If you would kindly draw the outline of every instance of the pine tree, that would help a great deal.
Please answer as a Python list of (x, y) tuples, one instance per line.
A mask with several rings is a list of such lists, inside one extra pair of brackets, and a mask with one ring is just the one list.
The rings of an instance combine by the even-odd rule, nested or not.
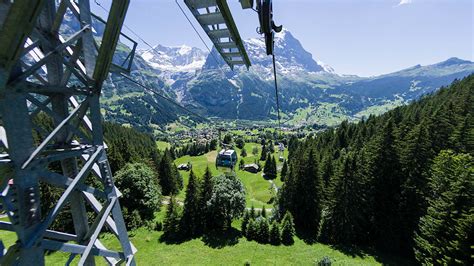
[(271, 165), (272, 167), (271, 169), (273, 178), (274, 180), (277, 176), (277, 167), (276, 160), (274, 156), (272, 156), (271, 163), (272, 161)]
[(260, 161), (265, 161), (267, 157), (267, 153), (268, 153), (267, 149), (265, 145), (262, 145), (262, 148), (260, 157)]
[(178, 239), (179, 237), (179, 230), (180, 216), (178, 211), (178, 207), (174, 197), (172, 196), (169, 203), (167, 207), (166, 214), (164, 219), (163, 224), (164, 237), (167, 239)]
[(406, 136), (400, 154), (400, 160), (402, 169), (403, 177), (401, 188), (399, 204), (400, 214), (400, 231), (401, 242), (404, 243), (403, 247), (406, 247), (402, 251), (407, 254), (411, 254), (413, 249), (413, 236), (414, 232), (417, 227), (419, 218), (424, 214), (427, 206), (426, 198), (428, 193), (427, 188), (427, 178), (429, 167), (433, 154), (431, 140), (428, 132), (424, 124), (419, 124), (412, 129)]
[(281, 236), (279, 224), (275, 221), (274, 220), (271, 226), (269, 240), (270, 244), (275, 245), (280, 245), (281, 243)]
[(471, 153), (471, 155), (474, 155), (474, 113), (470, 114), (468, 113), (464, 119), (458, 125), (455, 129), (450, 138), (450, 141), (454, 144), (454, 148), (457, 152), (466, 153)]
[(272, 141), (271, 140), (269, 141), (267, 147), (268, 145), (268, 152), (272, 154), (275, 152), (275, 149)]
[(210, 218), (210, 211), (208, 207), (208, 203), (212, 196), (213, 190), (213, 185), (212, 174), (209, 168), (210, 167), (206, 167), (206, 170), (204, 175), (202, 179), (202, 182), (200, 187), (199, 204), (200, 208), (201, 218), (200, 220), (201, 224), (200, 223), (201, 230), (208, 230), (212, 223), (212, 221)]
[(242, 148), (240, 155), (242, 157), (247, 157), (247, 153), (245, 148)]
[(456, 155), (450, 151), (442, 151), (436, 158), (431, 169), (432, 175), (430, 179), (430, 188), (432, 193), (429, 202), (429, 206), (426, 215), (421, 218), (419, 224), (419, 229), (415, 236), (415, 255), (420, 264), (433, 264), (446, 265), (463, 264), (467, 265), (472, 263), (471, 248), (474, 238), (474, 161), (472, 156), (465, 154)]
[(181, 229), (184, 235), (190, 237), (194, 237), (200, 233), (201, 215), (201, 211), (199, 199), (199, 188), (197, 179), (193, 171), (191, 169), (185, 197), (183, 213), (181, 220)]
[(292, 245), (294, 242), (295, 229), (294, 226), (293, 218), (290, 212), (287, 212), (284, 217), (282, 223), (282, 230), (281, 235), (282, 243), (285, 245)]
[(263, 206), (261, 212), (260, 211), (260, 216), (264, 218), (268, 218), (267, 217), (265, 206)]
[(259, 223), (258, 230), (258, 242), (261, 243), (265, 244), (268, 243), (269, 239), (270, 230), (270, 226), (267, 219), (260, 217), (258, 220), (258, 225)]
[(331, 181), (329, 189), (330, 190), (328, 199), (327, 206), (319, 234), (319, 239), (324, 242), (332, 244), (342, 244), (347, 245), (356, 244), (358, 237), (363, 234), (363, 223), (365, 222), (361, 214), (360, 207), (363, 206), (364, 196), (362, 192), (363, 185), (356, 175), (356, 161), (353, 154), (343, 155), (336, 171), (335, 175)]
[(247, 234), (247, 230), (250, 219), (251, 219), (250, 214), (248, 210), (246, 210), (243, 217), (241, 227), (241, 234), (244, 236), (248, 235)]
[(246, 236), (248, 241), (256, 240), (257, 238), (257, 223), (254, 219), (250, 219), (248, 225), (247, 229), (247, 233)]
[(233, 140), (232, 139), (232, 135), (230, 134), (226, 134), (223, 140), (223, 143), (226, 144), (231, 144)]
[(163, 195), (174, 195), (178, 193), (180, 189), (180, 183), (181, 183), (178, 176), (179, 174), (172, 160), (169, 150), (166, 150), (164, 153), (160, 162), (158, 171), (159, 173), (159, 182), (162, 188)]
[(323, 181), (324, 187), (327, 188), (329, 187), (330, 178), (332, 175), (332, 159), (330, 155), (325, 155), (321, 161), (321, 178)]
[(240, 170), (244, 168), (245, 164), (244, 160), (242, 158), (239, 162), (239, 168)]
[(265, 163), (264, 170), (265, 178), (270, 179), (275, 179), (276, 177), (277, 172), (276, 171), (276, 162), (273, 156), (269, 153), (268, 152), (267, 157)]
[(254, 206), (252, 204), (250, 211), (250, 217), (251, 219), (255, 219), (257, 215), (256, 214)]
[(374, 224), (373, 233), (376, 245), (382, 250), (394, 252), (398, 252), (401, 246), (400, 237), (400, 223), (399, 202), (401, 186), (400, 181), (402, 179), (400, 171), (401, 167), (399, 162), (398, 149), (396, 145), (395, 126), (393, 121), (390, 118), (381, 129), (380, 135), (375, 138), (371, 144), (370, 148), (372, 153), (371, 166), (373, 173), (374, 213)]
[(304, 166), (297, 174), (296, 190), (292, 191), (297, 194), (293, 196), (294, 204), (290, 210), (293, 215), (297, 226), (307, 233), (307, 236), (313, 240), (317, 237), (317, 233), (319, 228), (322, 210), (323, 196), (323, 188), (318, 169), (317, 161), (313, 149), (311, 149), (303, 157), (302, 165)]
[(282, 167), (281, 172), (280, 178), (282, 182), (285, 182), (286, 174), (287, 176), (288, 168), (287, 161), (285, 160)]

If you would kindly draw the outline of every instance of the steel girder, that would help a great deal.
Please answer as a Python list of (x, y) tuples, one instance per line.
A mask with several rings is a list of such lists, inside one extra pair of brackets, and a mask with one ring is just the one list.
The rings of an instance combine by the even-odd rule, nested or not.
[[(71, 253), (67, 265), (79, 254), (79, 265), (95, 265), (94, 256), (104, 257), (109, 264), (123, 263), (135, 266), (134, 254), (136, 250), (128, 237), (119, 202), (120, 193), (114, 184), (106, 153), (106, 146), (103, 139), (102, 120), (99, 101), (102, 85), (108, 74), (128, 6), (130, 0), (113, 0), (100, 45), (95, 42), (92, 30), (92, 16), (88, 0), (17, 0), (11, 3), (6, 1), (0, 3), (0, 208), (7, 214), (10, 222), (0, 221), (0, 229), (15, 231), (19, 241), (5, 252), (0, 248), (0, 265), (44, 265), (44, 250), (57, 250)], [(53, 207), (41, 216), (40, 184), (45, 184), (63, 189), (62, 194)], [(62, 211), (70, 211), (74, 226), (74, 233), (60, 232), (48, 229)], [(122, 247), (120, 251), (109, 251), (98, 239), (99, 234), (105, 226), (116, 235)], [(64, 36), (60, 33), (66, 14), (78, 25), (78, 29)], [(38, 116), (49, 117), (53, 128), (45, 128), (44, 123), (38, 123)], [(97, 214), (89, 223), (86, 203)], [(85, 179), (93, 175), (98, 181), (101, 187), (96, 187)], [(51, 164), (59, 162), (61, 170), (52, 171)]]

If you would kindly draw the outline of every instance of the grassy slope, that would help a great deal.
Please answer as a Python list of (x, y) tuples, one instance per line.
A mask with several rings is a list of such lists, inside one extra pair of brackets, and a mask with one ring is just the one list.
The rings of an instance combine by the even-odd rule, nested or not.
[[(253, 265), (310, 265), (326, 256), (330, 257), (334, 265), (380, 265), (373, 257), (367, 255), (357, 256), (350, 256), (321, 244), (317, 244), (309, 245), (298, 239), (293, 246), (278, 246), (264, 245), (254, 242), (250, 242), (243, 238), (232, 238), (232, 243), (223, 246), (220, 238), (214, 238), (211, 240), (199, 238), (178, 244), (166, 244), (159, 241), (162, 232), (151, 232), (144, 229), (140, 229), (133, 232), (134, 235), (131, 240), (137, 248), (136, 260), (138, 265), (242, 265), (246, 262), (250, 262)], [(67, 253), (56, 252), (46, 257), (46, 265), (64, 265), (68, 258)], [(107, 234), (103, 234), (101, 238), (102, 243), (111, 248), (117, 247), (117, 243), (111, 235)], [(97, 265), (107, 265), (102, 259), (96, 259)], [(77, 257), (70, 265), (76, 265), (78, 261)]]
[[(234, 230), (233, 236), (196, 239), (178, 244), (167, 244), (159, 241), (162, 232), (151, 231), (141, 228), (131, 233), (131, 240), (139, 251), (136, 255), (137, 263), (141, 265), (241, 265), (248, 261), (253, 265), (309, 265), (325, 256), (329, 256), (335, 265), (379, 265), (374, 257), (366, 255), (353, 256), (347, 255), (328, 246), (320, 244), (309, 245), (298, 239), (293, 246), (278, 246), (264, 245), (248, 241), (244, 238), (240, 238), (238, 230)], [(269, 209), (272, 205), (267, 203), (273, 195), (269, 182), (262, 177), (261, 173), (253, 174), (237, 170), (237, 175), (245, 185), (247, 192), (247, 207), (254, 205), (257, 209), (264, 205)], [(214, 167), (216, 151), (203, 155), (194, 157), (186, 156), (176, 159), (176, 164), (191, 161), (195, 172), (199, 176), (203, 175), (207, 164), (215, 175), (220, 172)], [(245, 148), (249, 156), (244, 159), (246, 163), (250, 163), (260, 156), (260, 144), (246, 143)], [(46, 265), (64, 265), (69, 256), (64, 253), (56, 252), (47, 256)], [(110, 248), (118, 248), (118, 241), (108, 233), (103, 233), (101, 237), (101, 242)], [(15, 233), (0, 231), (0, 238), (7, 247), (13, 244), (16, 240)], [(155, 215), (157, 220), (163, 220), (165, 208)], [(259, 152), (256, 156), (252, 155), (253, 146), (259, 147)], [(238, 220), (233, 223), (233, 228), (240, 228), (240, 221)], [(186, 184), (190, 173), (182, 172)], [(98, 265), (106, 265), (103, 260), (97, 259)], [(184, 189), (177, 198), (184, 199)], [(279, 187), (281, 183), (278, 177), (275, 182)], [(71, 265), (77, 264), (77, 257)], [(157, 144), (163, 147), (165, 143)]]
[(168, 142), (160, 141), (156, 141), (157, 149), (160, 150), (164, 150), (170, 147), (170, 144)]
[[(347, 254), (322, 244), (308, 244), (299, 239), (295, 238), (295, 244), (291, 246), (278, 246), (264, 245), (248, 241), (244, 238), (239, 238), (238, 231), (234, 230), (234, 236), (202, 238), (192, 240), (178, 244), (167, 244), (160, 241), (162, 232), (151, 231), (141, 228), (130, 233), (132, 241), (138, 250), (136, 257), (137, 265), (243, 265), (246, 261), (254, 265), (314, 265), (314, 262), (326, 256), (330, 258), (334, 265), (381, 265), (377, 259), (364, 253), (357, 252), (357, 255)], [(53, 252), (46, 257), (46, 265), (64, 265), (68, 258), (68, 254), (60, 252)], [(108, 233), (104, 233), (100, 237), (102, 243), (109, 248), (117, 250), (119, 246), (115, 237)], [(0, 238), (7, 247), (15, 243), (16, 237), (14, 233), (0, 230)], [(384, 263), (395, 265), (404, 261), (384, 259)], [(107, 265), (102, 259), (96, 258), (97, 265)], [(164, 210), (157, 214), (158, 219), (163, 219)], [(234, 228), (240, 227), (240, 220), (233, 223)], [(77, 265), (78, 257), (70, 264)]]
[[(246, 196), (248, 208), (252, 206), (260, 208), (264, 205), (268, 207), (272, 203), (269, 203), (275, 192), (270, 189), (271, 183), (263, 178), (261, 172), (254, 174), (244, 171), (238, 170), (236, 166), (236, 173), (243, 183), (246, 189), (247, 194)], [(202, 177), (208, 165), (214, 175), (222, 173), (222, 169), (216, 169), (215, 165), (216, 151), (212, 151), (208, 153), (200, 156), (184, 156), (174, 160), (177, 165), (184, 163), (191, 162), (193, 166), (193, 171), (198, 177)], [(245, 146), (248, 156), (244, 159), (245, 163), (253, 163), (255, 159), (259, 158), (262, 145), (253, 143), (246, 143)], [(189, 176), (189, 172), (181, 171), (185, 185), (187, 184)], [(178, 200), (184, 200), (184, 191), (183, 189), (177, 197)], [(259, 151), (257, 155), (252, 155), (252, 150), (254, 146), (258, 147)], [(274, 180), (277, 186), (281, 186), (281, 182), (278, 176), (278, 178)], [(275, 152), (275, 158), (277, 159), (279, 153)], [(286, 150), (283, 157), (287, 157), (287, 152)], [(240, 149), (237, 149), (238, 154), (240, 154)], [(263, 168), (264, 162), (261, 162)], [(239, 155), (239, 162), (241, 157)]]

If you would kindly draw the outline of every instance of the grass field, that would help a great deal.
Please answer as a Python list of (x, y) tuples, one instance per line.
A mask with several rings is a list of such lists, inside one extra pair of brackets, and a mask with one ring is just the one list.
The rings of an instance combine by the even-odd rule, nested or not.
[(170, 144), (168, 142), (160, 141), (156, 141), (157, 149), (160, 150), (164, 150), (170, 147)]
[[(141, 228), (131, 233), (131, 240), (137, 248), (136, 259), (138, 265), (242, 265), (247, 262), (253, 265), (314, 265), (315, 261), (319, 260), (325, 256), (329, 257), (334, 265), (381, 265), (371, 256), (363, 254), (355, 256), (345, 254), (328, 246), (320, 244), (307, 244), (297, 238), (293, 246), (275, 246), (259, 244), (255, 242), (250, 242), (243, 238), (239, 237), (239, 232), (234, 229), (232, 234), (223, 236), (214, 235), (176, 244), (169, 244), (159, 241), (162, 233)], [(46, 257), (46, 265), (64, 265), (68, 258), (68, 254), (60, 252), (54, 252)], [(105, 232), (101, 237), (101, 242), (109, 248), (117, 248), (118, 244), (114, 237)], [(0, 231), (0, 237), (6, 246), (13, 244), (16, 238), (13, 233)], [(97, 265), (107, 265), (102, 259), (96, 259)], [(70, 265), (76, 265), (78, 261), (77, 257)]]
[[(351, 253), (345, 253), (326, 245), (320, 244), (308, 244), (299, 239), (295, 238), (295, 244), (291, 246), (276, 246), (259, 244), (255, 242), (250, 242), (240, 236), (240, 220), (234, 220), (232, 229), (224, 235), (211, 235), (177, 244), (171, 244), (160, 241), (162, 233), (143, 228), (130, 232), (131, 240), (137, 248), (136, 260), (138, 265), (242, 265), (246, 263), (253, 265), (313, 265), (324, 257), (329, 257), (334, 265), (380, 265), (381, 263), (398, 264), (391, 261), (379, 261), (374, 257), (361, 252)], [(270, 187), (270, 182), (264, 179), (260, 173), (254, 174), (243, 171), (236, 170), (236, 174), (242, 181), (246, 189), (247, 201), (247, 206), (272, 208), (273, 204), (269, 202), (276, 192)], [(221, 173), (215, 166), (216, 150), (200, 156), (186, 156), (176, 159), (175, 164), (191, 162), (195, 173), (199, 178), (203, 175), (206, 167), (209, 166), (214, 175)], [(46, 265), (64, 265), (69, 255), (61, 252), (53, 252), (46, 257)], [(245, 148), (249, 156), (244, 159), (246, 163), (250, 163), (260, 156), (261, 144), (246, 143)], [(119, 247), (117, 240), (110, 233), (103, 233), (100, 237), (102, 243), (108, 248), (115, 249)], [(7, 247), (15, 243), (16, 235), (10, 232), (0, 231), (0, 238)], [(165, 207), (163, 206), (160, 212), (156, 213), (155, 220), (162, 221), (164, 217)], [(186, 185), (189, 177), (189, 172), (181, 171)], [(185, 193), (184, 188), (178, 196), (178, 200), (184, 200)], [(106, 265), (105, 261), (97, 258), (96, 265)], [(254, 156), (252, 150), (255, 145), (259, 150), (258, 154)], [(279, 187), (281, 183), (279, 176), (274, 182)], [(166, 147), (166, 143), (156, 143), (160, 147)], [(71, 265), (77, 264), (79, 258), (75, 258)], [(287, 157), (286, 151), (283, 157)]]

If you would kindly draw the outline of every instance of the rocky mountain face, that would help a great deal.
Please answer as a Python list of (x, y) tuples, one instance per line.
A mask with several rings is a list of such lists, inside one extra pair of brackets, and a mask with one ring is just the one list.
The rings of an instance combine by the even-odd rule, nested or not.
[[(138, 51), (134, 59), (130, 76), (150, 89), (146, 90), (117, 73), (112, 73), (104, 85), (102, 101), (103, 111), (105, 119), (111, 120), (156, 132), (162, 129), (164, 125), (176, 122), (192, 124), (199, 119), (187, 111), (164, 99), (163, 96), (173, 99), (193, 111), (207, 117), (215, 117), (227, 119), (271, 120), (276, 118), (275, 90), (273, 83), (272, 58), (266, 55), (263, 39), (256, 38), (244, 41), (252, 65), (249, 70), (243, 67), (237, 67), (232, 72), (214, 49), (210, 54), (206, 51), (184, 45), (176, 47), (157, 45), (150, 49)], [(356, 120), (371, 114), (379, 114), (397, 106), (409, 102), (474, 72), (474, 62), (453, 58), (436, 64), (425, 66), (419, 65), (389, 74), (366, 78), (336, 74), (332, 68), (313, 57), (290, 31), (284, 30), (276, 35), (275, 49), (281, 107), (285, 124), (294, 125), (316, 124), (323, 125), (334, 125), (345, 119)], [(70, 34), (80, 28), (77, 19), (69, 12), (61, 29), (61, 33)], [(127, 56), (131, 48), (119, 43), (113, 61), (119, 65)], [(93, 20), (94, 36), (100, 40), (105, 25)]]
[[(276, 62), (281, 106), (285, 123), (293, 125), (318, 124), (323, 125), (334, 125), (345, 119), (356, 120), (372, 114), (378, 114), (418, 98), (469, 74), (474, 72), (474, 62), (453, 58), (440, 63), (426, 66), (419, 65), (390, 74), (366, 78), (355, 76), (339, 75), (329, 66), (315, 59), (287, 29), (276, 35), (275, 46)], [(244, 42), (252, 65), (248, 71), (245, 67), (236, 67), (232, 72), (214, 49), (210, 54), (199, 49), (186, 46), (172, 47), (157, 45), (151, 49), (140, 51), (135, 63), (132, 75), (190, 109), (205, 116), (227, 119), (270, 120), (276, 117), (275, 91), (273, 83), (272, 58), (266, 55), (263, 39), (249, 39)], [(148, 122), (153, 127), (183, 116), (182, 111), (171, 112), (154, 106), (164, 101), (138, 89), (124, 94), (119, 93), (129, 85), (123, 87), (115, 86), (115, 90), (106, 90), (105, 106), (111, 119), (117, 119), (122, 122), (132, 120), (140, 105), (140, 114), (146, 110), (152, 110), (148, 115), (166, 117), (159, 122), (151, 117)], [(110, 83), (118, 85), (113, 76)]]

